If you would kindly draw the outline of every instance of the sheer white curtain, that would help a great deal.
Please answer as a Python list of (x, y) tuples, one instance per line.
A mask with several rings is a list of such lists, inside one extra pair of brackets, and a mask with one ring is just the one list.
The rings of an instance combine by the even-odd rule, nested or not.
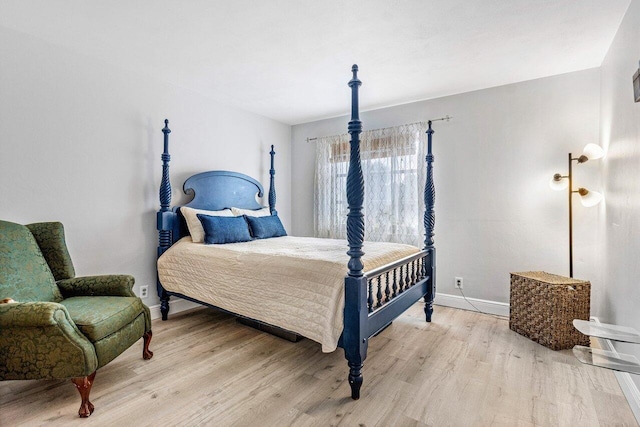
[[(365, 215), (365, 241), (385, 241), (411, 244), (420, 247), (424, 245), (424, 229), (423, 225), (424, 205), (424, 187), (426, 171), (425, 159), (426, 151), (426, 123), (415, 123), (406, 125), (362, 132), (360, 148), (365, 185), (364, 211)], [(348, 212), (348, 205), (346, 195), (346, 180), (349, 162), (350, 147), (348, 134), (337, 136), (318, 138), (316, 150), (314, 229), (316, 237), (346, 239), (346, 216)]]

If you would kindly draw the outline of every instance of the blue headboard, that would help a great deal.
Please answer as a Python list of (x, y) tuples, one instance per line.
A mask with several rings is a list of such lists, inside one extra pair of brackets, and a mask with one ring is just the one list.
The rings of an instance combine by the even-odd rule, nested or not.
[(258, 209), (263, 208), (261, 204), (257, 202), (256, 197), (262, 197), (264, 192), (263, 187), (258, 181), (246, 175), (240, 173), (227, 171), (208, 171), (191, 176), (185, 182), (183, 186), (183, 191), (188, 195), (192, 195), (195, 197), (184, 206), (198, 209), (213, 210), (218, 210), (232, 207), (236, 207), (246, 209)]

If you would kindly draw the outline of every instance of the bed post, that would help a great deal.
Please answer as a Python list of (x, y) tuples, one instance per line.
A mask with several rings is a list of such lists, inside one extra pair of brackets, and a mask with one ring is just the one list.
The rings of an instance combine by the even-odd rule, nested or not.
[(348, 379), (351, 389), (353, 399), (359, 399), (361, 386), (363, 381), (362, 371), (363, 363), (366, 357), (368, 342), (366, 324), (368, 315), (367, 306), (367, 283), (363, 273), (363, 264), (361, 258), (364, 254), (362, 250), (364, 238), (364, 216), (362, 212), (364, 197), (364, 182), (361, 165), (359, 139), (362, 127), (359, 115), (358, 89), (362, 82), (357, 77), (358, 66), (353, 64), (352, 70), (353, 76), (348, 85), (352, 91), (352, 110), (351, 119), (348, 125), (348, 131), (351, 135), (350, 144), (350, 160), (347, 178), (347, 196), (349, 211), (347, 217), (347, 234), (349, 249), (348, 274), (345, 279), (345, 303), (343, 341), (345, 356), (348, 361), (349, 371)]
[(269, 174), (270, 172), (270, 184), (268, 198), (269, 206), (271, 215), (277, 215), (276, 206), (276, 194), (274, 178), (275, 177), (274, 158), (275, 156), (274, 145), (271, 145), (270, 158), (271, 164)]
[[(170, 209), (171, 199), (171, 188), (169, 170), (170, 155), (168, 150), (169, 140), (169, 134), (171, 131), (168, 126), (168, 120), (165, 118), (165, 126), (162, 130), (164, 137), (164, 151), (161, 157), (163, 164), (162, 179), (159, 192), (160, 204), (160, 209), (157, 213), (157, 229), (159, 233), (159, 245), (157, 249), (157, 256), (158, 258), (172, 245), (172, 217), (173, 213)], [(157, 277), (157, 290), (161, 303), (162, 320), (167, 320), (169, 309), (169, 296)]]
[(428, 149), (426, 157), (426, 180), (424, 192), (425, 211), (424, 216), (425, 240), (425, 245), (424, 250), (430, 251), (430, 267), (430, 271), (425, 272), (429, 275), (429, 282), (427, 294), (424, 296), (426, 321), (431, 322), (435, 292), (435, 285), (436, 281), (435, 272), (435, 258), (436, 254), (434, 242), (435, 211), (434, 207), (435, 203), (435, 187), (433, 179), (433, 168), (434, 156), (432, 153), (432, 136), (434, 132), (432, 128), (432, 121), (429, 119), (427, 132), (428, 138)]

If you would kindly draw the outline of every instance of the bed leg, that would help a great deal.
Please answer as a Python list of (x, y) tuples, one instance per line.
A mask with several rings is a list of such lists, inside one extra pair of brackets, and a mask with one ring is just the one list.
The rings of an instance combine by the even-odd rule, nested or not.
[(424, 311), (426, 316), (426, 322), (431, 322), (432, 318), (433, 308), (433, 299), (429, 299), (429, 295), (425, 295), (424, 299), (425, 303)]
[(163, 294), (160, 298), (160, 308), (162, 316), (162, 320), (165, 321), (167, 320), (169, 311), (169, 301), (170, 297), (168, 294), (164, 293)]
[(427, 266), (427, 272), (429, 276), (427, 292), (424, 297), (425, 307), (424, 309), (426, 317), (426, 322), (431, 322), (432, 318), (433, 310), (433, 304), (435, 296), (436, 290), (436, 270), (435, 265), (436, 255), (436, 251), (434, 247), (429, 248), (425, 248), (430, 250), (430, 266), (431, 267)]
[(435, 277), (433, 274), (429, 280), (429, 286), (427, 294), (425, 294), (424, 299), (425, 305), (424, 310), (426, 317), (426, 322), (431, 322), (432, 320), (433, 309), (434, 295), (435, 294), (433, 277)]
[(348, 379), (351, 389), (351, 395), (352, 399), (356, 400), (360, 398), (360, 391), (363, 381), (362, 370), (364, 362), (367, 356), (368, 344), (368, 340), (366, 332), (368, 314), (367, 309), (367, 279), (364, 277), (352, 277), (348, 276), (345, 280), (345, 295), (344, 328), (342, 338), (342, 342), (349, 369)]
[(353, 400), (358, 400), (360, 397), (360, 389), (362, 385), (363, 381), (362, 371), (363, 363), (353, 363), (349, 362), (348, 364), (350, 369), (349, 372), (348, 379), (351, 389), (351, 396)]

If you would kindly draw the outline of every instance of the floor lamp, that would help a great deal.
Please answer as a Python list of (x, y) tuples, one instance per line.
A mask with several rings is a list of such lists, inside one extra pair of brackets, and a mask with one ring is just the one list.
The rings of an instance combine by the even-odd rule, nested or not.
[(555, 173), (550, 183), (552, 189), (560, 191), (568, 188), (569, 216), (569, 276), (573, 278), (573, 229), (572, 214), (573, 206), (572, 197), (574, 193), (578, 193), (581, 197), (581, 202), (583, 206), (590, 207), (597, 205), (603, 198), (602, 194), (594, 191), (590, 191), (580, 186), (577, 190), (573, 190), (572, 162), (575, 161), (579, 164), (584, 163), (589, 160), (601, 159), (604, 155), (604, 150), (596, 144), (590, 143), (585, 146), (583, 153), (580, 157), (573, 158), (571, 153), (568, 154), (568, 175), (562, 175), (559, 173)]

